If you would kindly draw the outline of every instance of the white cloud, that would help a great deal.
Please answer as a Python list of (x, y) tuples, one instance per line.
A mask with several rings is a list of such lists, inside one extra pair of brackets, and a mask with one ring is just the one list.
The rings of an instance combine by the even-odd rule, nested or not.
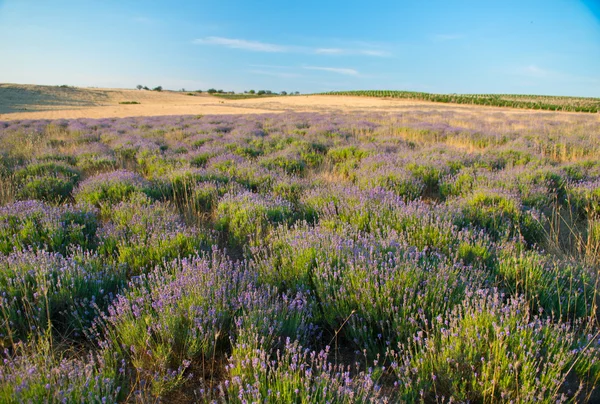
[(315, 49), (314, 53), (319, 54), (327, 54), (334, 55), (343, 54), (344, 52), (344, 50), (339, 48), (319, 48)]
[(597, 84), (600, 83), (599, 79), (595, 77), (582, 76), (558, 71), (540, 67), (534, 64), (533, 64), (520, 68), (513, 71), (518, 75), (528, 77), (534, 79), (541, 79), (552, 80), (556, 82), (577, 83)]
[(295, 67), (291, 66), (273, 65), (261, 64), (249, 64), (250, 67), (261, 68), (283, 69), (291, 69)]
[(432, 37), (436, 41), (448, 41), (462, 39), (466, 37), (462, 34), (437, 34)]
[(357, 76), (360, 74), (357, 70), (349, 68), (341, 68), (329, 67), (307, 66), (303, 66), (303, 69), (310, 70), (314, 70), (330, 72), (343, 75), (353, 76)]
[(317, 54), (338, 55), (359, 55), (381, 57), (387, 57), (392, 55), (389, 52), (380, 50), (368, 49), (356, 49), (348, 48), (350, 49), (334, 48), (318, 48), (313, 51)]
[(358, 53), (369, 56), (386, 57), (388, 57), (392, 55), (390, 53), (386, 51), (376, 50), (362, 50)]
[(548, 70), (543, 69), (535, 65), (530, 65), (523, 69), (523, 73), (528, 76), (540, 78), (545, 78), (551, 76), (556, 75), (555, 73)]
[(195, 44), (206, 44), (224, 46), (229, 48), (249, 50), (259, 52), (266, 52), (273, 53), (288, 52), (290, 47), (256, 41), (252, 41), (241, 39), (228, 38), (211, 36), (205, 38), (193, 40)]
[(271, 76), (281, 78), (294, 78), (303, 77), (299, 74), (292, 73), (278, 72), (273, 72), (261, 70), (250, 70), (250, 73)]
[(193, 40), (193, 43), (204, 45), (213, 45), (236, 49), (240, 49), (258, 52), (281, 53), (295, 53), (308, 54), (331, 55), (359, 55), (375, 57), (387, 57), (392, 55), (389, 52), (377, 49), (370, 49), (357, 47), (355, 48), (338, 48), (320, 47), (314, 48), (301, 46), (287, 45), (282, 45), (250, 40), (210, 36), (208, 37)]

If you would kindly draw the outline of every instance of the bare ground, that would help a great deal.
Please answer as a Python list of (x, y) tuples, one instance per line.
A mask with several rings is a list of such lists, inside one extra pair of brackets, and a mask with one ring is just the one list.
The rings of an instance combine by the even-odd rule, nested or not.
[[(187, 95), (187, 93), (167, 91), (160, 92), (141, 90), (84, 88), (11, 84), (0, 84), (0, 121), (31, 119), (60, 119), (147, 116), (213, 114), (242, 114), (294, 112), (330, 112), (345, 113), (375, 111), (386, 112), (399, 112), (417, 109), (424, 111), (429, 110), (466, 110), (507, 111), (506, 108), (482, 107), (434, 103), (430, 102), (383, 98), (308, 95), (257, 98), (237, 100), (226, 100), (206, 94)], [(534, 113), (529, 111), (507, 109), (515, 114), (521, 112)], [(135, 101), (141, 104), (123, 105), (118, 103)], [(545, 111), (535, 111), (539, 113), (549, 113)]]

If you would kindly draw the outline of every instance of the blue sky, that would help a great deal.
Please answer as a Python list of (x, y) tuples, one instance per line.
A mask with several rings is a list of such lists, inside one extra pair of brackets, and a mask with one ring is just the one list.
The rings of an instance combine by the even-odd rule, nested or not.
[(357, 89), (390, 89), (450, 93), (505, 93), (600, 96), (600, 0), (466, 0), (306, 1), (262, 1), (54, 0), (0, 0), (0, 82), (131, 88), (138, 84), (188, 90), (213, 88), (237, 91), (259, 89), (311, 92)]

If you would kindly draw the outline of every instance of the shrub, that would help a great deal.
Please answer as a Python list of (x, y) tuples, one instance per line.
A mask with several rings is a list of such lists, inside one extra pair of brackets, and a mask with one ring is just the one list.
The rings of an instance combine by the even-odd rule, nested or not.
[(356, 171), (356, 184), (363, 189), (371, 189), (379, 187), (389, 190), (406, 200), (413, 200), (419, 198), (426, 188), (426, 184), (420, 179), (413, 176), (411, 172), (401, 167), (388, 166), (384, 165), (373, 169), (363, 167)]
[(126, 265), (129, 275), (136, 275), (154, 267), (176, 258), (193, 256), (199, 252), (208, 250), (212, 242), (211, 235), (186, 226), (179, 215), (173, 212), (166, 204), (157, 202), (153, 203), (146, 197), (139, 200), (128, 202), (122, 202), (114, 206), (111, 211), (111, 221), (101, 228), (99, 252), (104, 255), (113, 259), (120, 265)]
[(430, 257), (392, 239), (380, 240), (372, 236), (351, 232), (342, 236), (321, 228), (289, 232), (282, 229), (261, 249), (254, 249), (254, 255), (259, 271), (259, 276), (264, 282), (288, 290), (309, 290), (319, 310), (317, 319), (323, 322), (327, 329), (335, 331), (342, 327), (346, 343), (366, 351), (372, 359), (378, 354), (384, 354), (388, 346), (398, 343), (426, 324), (427, 320), (445, 313), (447, 309), (461, 302), (466, 285), (483, 281), (483, 274), (475, 270), (467, 271), (460, 265), (454, 265), (442, 257)]
[(38, 199), (53, 202), (63, 202), (69, 200), (74, 186), (80, 178), (80, 172), (75, 168), (65, 164), (49, 161), (51, 162), (47, 162), (31, 164), (15, 172), (15, 178), (21, 186), (18, 195), (20, 199)]
[(527, 210), (521, 206), (517, 198), (506, 193), (494, 191), (478, 191), (460, 202), (461, 212), (455, 219), (455, 223), (460, 226), (475, 226), (485, 229), (494, 239), (503, 239), (521, 236), (530, 244), (543, 241), (544, 229), (539, 213), (533, 210)]
[(99, 174), (86, 180), (81, 183), (75, 193), (75, 199), (80, 202), (85, 202), (99, 207), (112, 205), (126, 200), (136, 193), (150, 193), (150, 183), (137, 174), (124, 170), (120, 170), (111, 172)]
[(12, 253), (7, 256), (0, 256), (0, 284), (4, 292), (0, 299), (0, 311), (2, 315), (0, 325), (0, 341), (10, 342), (11, 346), (20, 340), (28, 340), (42, 336), (49, 328), (64, 335), (80, 332), (82, 328), (92, 320), (89, 313), (95, 313), (96, 309), (106, 306), (123, 283), (123, 274), (117, 269), (102, 263), (98, 256), (81, 252), (74, 256), (65, 258), (57, 253), (26, 251)]
[(159, 395), (171, 390), (186, 380), (185, 371), (192, 361), (202, 363), (214, 362), (223, 344), (228, 342), (228, 334), (234, 341), (239, 334), (242, 341), (247, 328), (261, 333), (264, 337), (275, 341), (277, 336), (284, 336), (286, 332), (301, 336), (304, 322), (309, 318), (304, 304), (281, 295), (274, 289), (257, 289), (253, 286), (254, 276), (245, 265), (228, 261), (216, 250), (211, 258), (198, 258), (173, 262), (166, 267), (143, 276), (130, 285), (128, 293), (118, 298), (109, 310), (109, 315), (96, 326), (98, 334), (105, 336), (104, 346), (115, 351), (136, 369), (137, 377), (148, 382), (153, 394)]
[(285, 155), (271, 156), (261, 159), (261, 165), (269, 169), (280, 168), (288, 174), (293, 175), (298, 175), (304, 173), (306, 165), (299, 155), (295, 155)]
[(83, 172), (87, 175), (95, 175), (103, 172), (114, 171), (117, 167), (117, 163), (116, 159), (112, 156), (107, 155), (89, 154), (83, 154), (78, 157), (76, 165)]
[(508, 248), (501, 251), (498, 258), (497, 272), (500, 282), (504, 289), (513, 295), (522, 295), (534, 311), (540, 311), (550, 316), (566, 320), (573, 319), (582, 319), (596, 315), (596, 280), (592, 270), (580, 264), (559, 261), (553, 262), (536, 251), (523, 251), (518, 248)]
[(393, 367), (398, 377), (401, 398), (406, 401), (431, 400), (443, 396), (453, 401), (464, 402), (526, 402), (537, 401), (576, 400), (582, 391), (576, 389), (565, 392), (559, 388), (566, 381), (572, 367), (588, 348), (577, 337), (567, 324), (554, 324), (530, 315), (526, 302), (517, 296), (504, 303), (505, 297), (496, 292), (481, 290), (476, 292), (470, 292), (464, 302), (450, 313), (432, 321), (430, 332), (418, 331), (411, 340), (400, 346), (400, 355), (394, 359), (397, 365)]
[(369, 154), (367, 151), (359, 149), (355, 146), (349, 146), (347, 147), (340, 147), (329, 149), (327, 155), (334, 166), (334, 171), (345, 176), (350, 176), (351, 171), (357, 168), (360, 161)]
[(295, 219), (292, 207), (287, 201), (280, 199), (267, 197), (249, 192), (244, 192), (239, 194), (227, 194), (220, 201), (217, 207), (216, 220), (217, 228), (227, 234), (230, 244), (242, 247), (249, 243), (254, 244), (267, 235), (272, 227), (278, 224), (290, 224)]
[(579, 216), (587, 218), (596, 218), (600, 217), (600, 180), (589, 181), (576, 184), (570, 188), (569, 193), (571, 202), (575, 211)]
[(123, 400), (124, 394), (120, 385), (124, 376), (124, 369), (120, 369), (113, 359), (107, 355), (107, 359), (95, 354), (83, 355), (79, 358), (70, 358), (66, 355), (53, 352), (48, 341), (44, 341), (17, 348), (17, 352), (4, 351), (3, 365), (0, 375), (0, 401), (7, 403), (23, 403), (28, 402), (43, 403), (83, 402), (96, 404), (113, 403)]
[(219, 390), (221, 400), (234, 403), (259, 402), (271, 403), (286, 402), (319, 403), (338, 402), (343, 403), (358, 402), (362, 403), (384, 401), (380, 387), (373, 381), (376, 377), (372, 371), (355, 373), (350, 367), (329, 363), (329, 350), (316, 352), (304, 348), (296, 342), (292, 342), (288, 340), (283, 348), (273, 355), (262, 348), (250, 351), (243, 349), (243, 354), (237, 353), (235, 349), (229, 367), (232, 377), (221, 384)]
[(96, 243), (97, 218), (95, 210), (83, 205), (73, 206), (53, 207), (39, 201), (21, 201), (0, 208), (0, 253), (7, 254), (11, 253), (14, 249), (23, 250), (30, 248), (35, 250), (42, 249), (47, 249), (48, 251), (65, 253), (72, 247), (79, 246), (85, 249), (94, 247)]

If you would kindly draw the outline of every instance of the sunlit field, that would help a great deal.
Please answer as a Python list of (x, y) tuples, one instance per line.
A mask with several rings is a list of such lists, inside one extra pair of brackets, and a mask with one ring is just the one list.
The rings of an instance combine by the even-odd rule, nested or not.
[(480, 109), (433, 110), (398, 113), (290, 113), (263, 115), (221, 115), (0, 122), (0, 345), (3, 364), (0, 368), (0, 402), (102, 403), (121, 402), (343, 403), (366, 402), (544, 402), (583, 402), (599, 398), (595, 392), (600, 376), (600, 327), (598, 323), (598, 271), (600, 267), (600, 124), (599, 115)]
[(335, 91), (323, 94), (331, 95), (377, 97), (429, 101), (442, 103), (505, 107), (539, 110), (595, 113), (600, 112), (600, 98), (584, 97), (552, 96), (505, 94), (434, 94), (421, 92), (380, 90), (368, 91)]

